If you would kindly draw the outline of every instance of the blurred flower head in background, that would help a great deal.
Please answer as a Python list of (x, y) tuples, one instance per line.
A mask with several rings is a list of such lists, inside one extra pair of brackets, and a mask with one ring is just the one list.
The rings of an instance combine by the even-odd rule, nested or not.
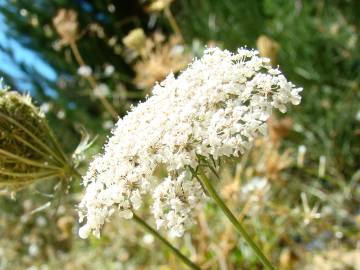
[(149, 91), (155, 83), (164, 79), (169, 72), (175, 73), (186, 67), (189, 63), (191, 59), (191, 55), (185, 45), (181, 43), (178, 37), (171, 35), (167, 41), (161, 33), (157, 32), (151, 38), (147, 38), (142, 51), (142, 55), (141, 59), (135, 62), (134, 67), (136, 74), (134, 81), (135, 85), (141, 89)]
[(130, 49), (132, 49), (140, 53), (145, 47), (146, 37), (144, 32), (142, 28), (137, 28), (130, 31), (127, 36), (124, 37), (122, 41), (123, 41), (124, 45)]
[(63, 43), (66, 44), (70, 44), (76, 41), (78, 33), (78, 27), (77, 14), (75, 10), (60, 9), (57, 14), (53, 19), (53, 23), (56, 30), (62, 39)]
[(274, 67), (277, 63), (277, 55), (280, 48), (280, 47), (279, 43), (278, 43), (272, 39), (264, 35), (260, 35), (256, 42), (257, 48), (259, 50), (260, 56), (268, 58), (271, 60), (271, 63)]

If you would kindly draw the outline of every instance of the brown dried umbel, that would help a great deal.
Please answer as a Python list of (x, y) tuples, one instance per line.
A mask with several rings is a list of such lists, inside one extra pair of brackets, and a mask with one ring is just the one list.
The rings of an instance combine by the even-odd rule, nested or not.
[(57, 178), (61, 180), (68, 179), (73, 172), (71, 162), (63, 152), (56, 139), (49, 127), (44, 116), (37, 107), (34, 106), (29, 96), (20, 94), (14, 91), (6, 91), (0, 90), (0, 187), (7, 187), (14, 191), (28, 186), (36, 181), (53, 178)]
[(277, 63), (277, 57), (280, 46), (276, 41), (264, 35), (262, 35), (257, 39), (256, 44), (260, 54), (260, 56), (268, 58), (271, 60), (271, 63), (274, 67)]
[[(74, 10), (60, 9), (57, 13), (53, 20), (53, 24), (61, 39), (61, 43), (65, 45), (69, 45), (74, 56), (76, 60), (80, 67), (83, 66), (87, 66), (78, 48), (76, 42), (79, 38), (78, 32), (79, 30), (78, 15)], [(104, 107), (110, 114), (114, 119), (118, 120), (118, 115), (116, 111), (113, 107), (111, 103), (103, 96), (99, 96), (99, 98)], [(92, 76), (87, 76), (86, 78), (93, 89), (96, 89), (97, 85), (96, 79)]]
[(70, 44), (76, 41), (78, 33), (78, 25), (77, 16), (78, 16), (76, 12), (72, 10), (60, 9), (57, 14), (53, 19), (53, 23), (55, 27), (56, 30), (62, 39), (62, 41), (66, 44)]
[(152, 38), (147, 38), (145, 44), (145, 48), (142, 49), (142, 59), (137, 62), (134, 66), (134, 68), (136, 75), (134, 82), (140, 89), (150, 90), (157, 81), (162, 81), (170, 71), (175, 73), (181, 70), (187, 66), (191, 59), (191, 55), (186, 48), (180, 41), (177, 36), (171, 36), (167, 41), (161, 33), (155, 33)]
[(125, 46), (136, 51), (140, 52), (144, 49), (146, 41), (146, 37), (144, 32), (142, 28), (135, 28), (129, 32), (127, 36), (125, 36), (122, 40)]

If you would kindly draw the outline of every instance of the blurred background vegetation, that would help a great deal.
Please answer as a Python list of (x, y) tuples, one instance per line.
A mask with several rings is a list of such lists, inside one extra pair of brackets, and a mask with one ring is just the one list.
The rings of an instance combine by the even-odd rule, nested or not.
[[(0, 75), (12, 89), (29, 93), (45, 113), (57, 137), (67, 154), (71, 155), (84, 136), (97, 137), (79, 167), (83, 173), (92, 155), (99, 152), (116, 119), (115, 112), (122, 116), (129, 108), (150, 94), (153, 85), (164, 78), (169, 71), (177, 72), (186, 67), (192, 57), (201, 56), (204, 46), (217, 46), (232, 50), (242, 46), (258, 48), (261, 55), (271, 58), (272, 64), (279, 66), (289, 80), (304, 88), (302, 104), (285, 116), (278, 115), (270, 120), (268, 136), (257, 141), (251, 151), (239, 160), (226, 163), (222, 172), (223, 181), (218, 185), (222, 195), (279, 269), (360, 269), (360, 90), (360, 48), (359, 44), (360, 2), (356, 0), (290, 0), (175, 0), (138, 1), (94, 0), (1, 0), (0, 5)], [(0, 199), (0, 269), (40, 269), (183, 269), (182, 265), (169, 253), (158, 245), (151, 236), (132, 226), (130, 222), (119, 219), (106, 225), (101, 239), (80, 240), (77, 235), (78, 227), (76, 206), (81, 196), (82, 188), (78, 180), (70, 181), (65, 189), (61, 189), (56, 180), (41, 182), (14, 194), (3, 190)], [(242, 240), (238, 240), (231, 227), (211, 203), (198, 211), (197, 223), (181, 240), (172, 240), (183, 252), (205, 269), (262, 269), (252, 253)]]

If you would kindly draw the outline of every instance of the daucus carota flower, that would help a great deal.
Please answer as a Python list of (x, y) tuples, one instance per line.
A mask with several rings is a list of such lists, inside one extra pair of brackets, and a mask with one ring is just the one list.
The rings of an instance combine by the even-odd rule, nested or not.
[(185, 230), (185, 227), (191, 220), (187, 218), (192, 215), (192, 211), (198, 204), (203, 195), (202, 187), (197, 181), (187, 181), (187, 177), (186, 172), (182, 172), (177, 178), (166, 177), (155, 189), (153, 193), (154, 204), (153, 202), (152, 212), (156, 220), (157, 226), (158, 229), (165, 226), (169, 229), (171, 236), (179, 237), (182, 236)]
[[(154, 201), (152, 208), (158, 227), (166, 226), (174, 236), (181, 236), (193, 208), (202, 200), (202, 191), (195, 179), (184, 172), (198, 167), (200, 160), (217, 159), (223, 156), (238, 156), (250, 147), (254, 139), (266, 130), (266, 121), (274, 107), (285, 113), (287, 103), (299, 104), (301, 88), (297, 88), (283, 76), (279, 70), (271, 67), (268, 59), (259, 57), (257, 51), (240, 48), (235, 54), (215, 48), (206, 49), (203, 58), (194, 60), (176, 79), (172, 73), (162, 82), (154, 87), (152, 96), (132, 109), (124, 118), (119, 120), (102, 154), (94, 159), (87, 174), (84, 178), (85, 194), (80, 204), (80, 219), (86, 218), (86, 223), (80, 231), (82, 238), (92, 232), (98, 235), (102, 225), (117, 209), (124, 218), (132, 218), (132, 211), (141, 208), (143, 194), (152, 193)], [(152, 179), (155, 170), (159, 165), (164, 166), (171, 177), (165, 178), (157, 187)]]

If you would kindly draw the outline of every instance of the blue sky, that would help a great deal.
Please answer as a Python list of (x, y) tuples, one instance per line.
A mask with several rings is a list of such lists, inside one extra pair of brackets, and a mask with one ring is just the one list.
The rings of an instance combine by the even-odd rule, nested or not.
[[(56, 72), (45, 62), (35, 52), (25, 48), (21, 45), (15, 40), (8, 37), (7, 32), (9, 30), (4, 20), (4, 17), (0, 13), (0, 42), (1, 46), (11, 49), (14, 52), (15, 60), (14, 62), (0, 47), (0, 69), (11, 76), (17, 84), (16, 86), (23, 91), (31, 91), (32, 89), (31, 83), (29, 81), (27, 75), (22, 72), (19, 68), (17, 63), (21, 62), (28, 66), (34, 68), (38, 73), (43, 75), (46, 78), (50, 80), (55, 80), (57, 76)], [(4, 3), (0, 0), (0, 5)], [(6, 80), (4, 83), (6, 84)]]

